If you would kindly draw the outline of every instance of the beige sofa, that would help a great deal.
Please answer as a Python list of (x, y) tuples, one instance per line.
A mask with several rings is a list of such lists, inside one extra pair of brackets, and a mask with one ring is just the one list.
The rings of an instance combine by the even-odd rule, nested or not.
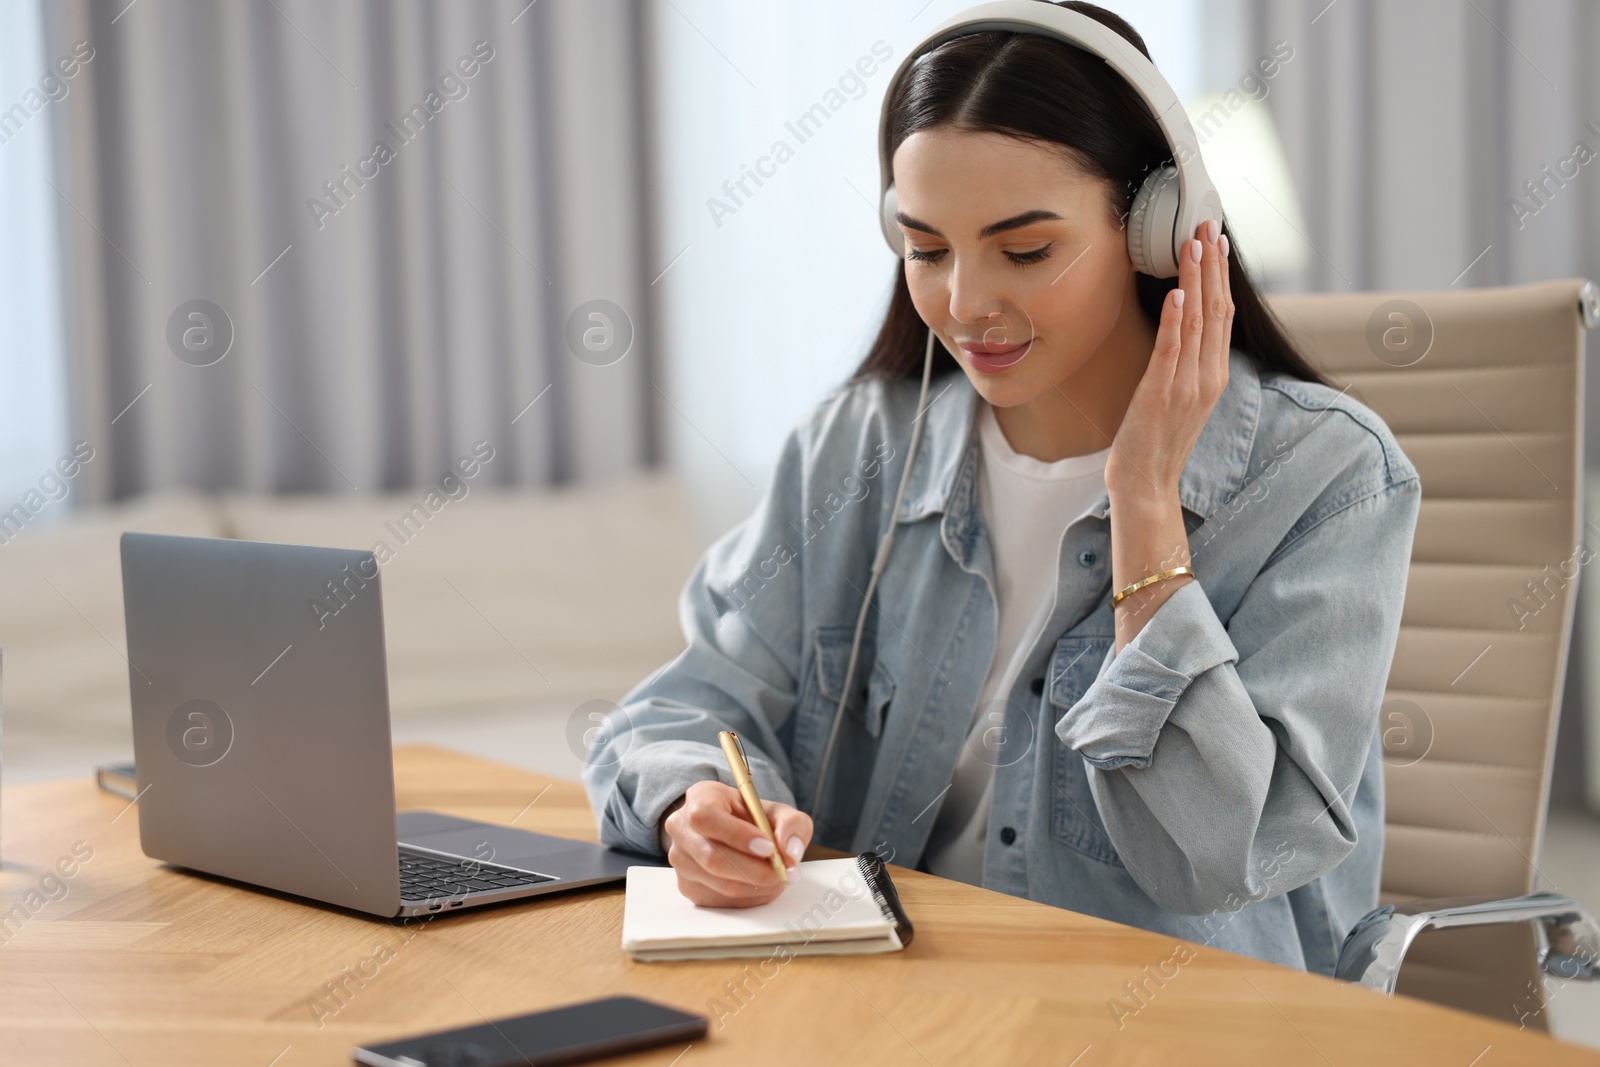
[(676, 600), (701, 550), (688, 496), (672, 476), (654, 473), (603, 486), (531, 492), (478, 488), (429, 512), (424, 489), (369, 496), (158, 495), (56, 517), (47, 512), (0, 549), (0, 646), (4, 653), (4, 775), (7, 782), (85, 773), (97, 762), (132, 758), (118, 541), (125, 530), (373, 549), (382, 540), (390, 552), (381, 574), (395, 740), (430, 740), (574, 778), (581, 762), (566, 739), (573, 712), (590, 700), (614, 700), (683, 649)]

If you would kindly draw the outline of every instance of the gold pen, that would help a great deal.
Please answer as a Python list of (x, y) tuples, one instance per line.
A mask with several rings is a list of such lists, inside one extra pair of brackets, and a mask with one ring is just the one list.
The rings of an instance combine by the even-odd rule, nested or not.
[(774, 847), (774, 853), (769, 857), (781, 881), (787, 886), (788, 880), (783, 859), (784, 854), (768, 821), (762, 803), (754, 786), (740, 740), (732, 731), (720, 731), (718, 737), (733, 774), (740, 795), (758, 829), (771, 841)]

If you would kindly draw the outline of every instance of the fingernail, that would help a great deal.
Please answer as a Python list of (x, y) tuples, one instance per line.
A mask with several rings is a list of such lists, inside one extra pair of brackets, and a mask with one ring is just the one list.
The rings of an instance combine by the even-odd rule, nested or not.
[(1176, 309), (1181, 309), (1184, 303), (1185, 297), (1185, 291), (1180, 288), (1173, 289), (1173, 304)]
[(1229, 243), (1227, 235), (1222, 235), (1219, 239), (1219, 248), (1222, 256), (1227, 258), (1229, 251)]
[(786, 846), (786, 851), (791, 859), (797, 862), (801, 860), (804, 852), (804, 845), (801, 839), (796, 835), (791, 835)]
[(1207, 221), (1207, 240), (1211, 242), (1216, 242), (1220, 231), (1220, 221), (1213, 219)]
[(1194, 240), (1191, 244), (1191, 258), (1194, 263), (1201, 263), (1202, 255), (1202, 243), (1198, 240)]
[(772, 842), (764, 837), (758, 837), (751, 840), (748, 846), (749, 851), (758, 856), (766, 857), (772, 855), (774, 850)]
[(786, 872), (787, 876), (791, 882), (797, 880), (799, 875), (798, 868), (794, 866), (786, 867)]

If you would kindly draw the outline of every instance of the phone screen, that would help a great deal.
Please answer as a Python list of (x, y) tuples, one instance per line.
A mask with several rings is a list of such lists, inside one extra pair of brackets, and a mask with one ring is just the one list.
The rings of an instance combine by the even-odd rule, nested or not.
[(613, 997), (352, 1050), (354, 1061), (374, 1067), (520, 1067), (575, 1063), (626, 1051), (703, 1037), (707, 1028), (707, 1019), (635, 997)]

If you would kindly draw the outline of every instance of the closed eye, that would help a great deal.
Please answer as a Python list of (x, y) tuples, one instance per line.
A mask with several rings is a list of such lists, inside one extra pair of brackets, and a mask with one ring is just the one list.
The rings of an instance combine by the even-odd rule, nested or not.
[(1049, 257), (1051, 253), (1052, 244), (1048, 243), (1040, 248), (1031, 251), (1016, 253), (1008, 252), (1004, 253), (1013, 264), (1019, 267), (1030, 265), (1041, 261)]
[[(1020, 268), (1040, 262), (1050, 257), (1053, 242), (1033, 250), (1022, 252), (1013, 252), (1007, 251), (1003, 253), (1012, 264)], [(942, 259), (947, 250), (941, 249), (925, 251), (914, 249), (907, 249), (907, 259), (919, 262), (936, 263)]]

